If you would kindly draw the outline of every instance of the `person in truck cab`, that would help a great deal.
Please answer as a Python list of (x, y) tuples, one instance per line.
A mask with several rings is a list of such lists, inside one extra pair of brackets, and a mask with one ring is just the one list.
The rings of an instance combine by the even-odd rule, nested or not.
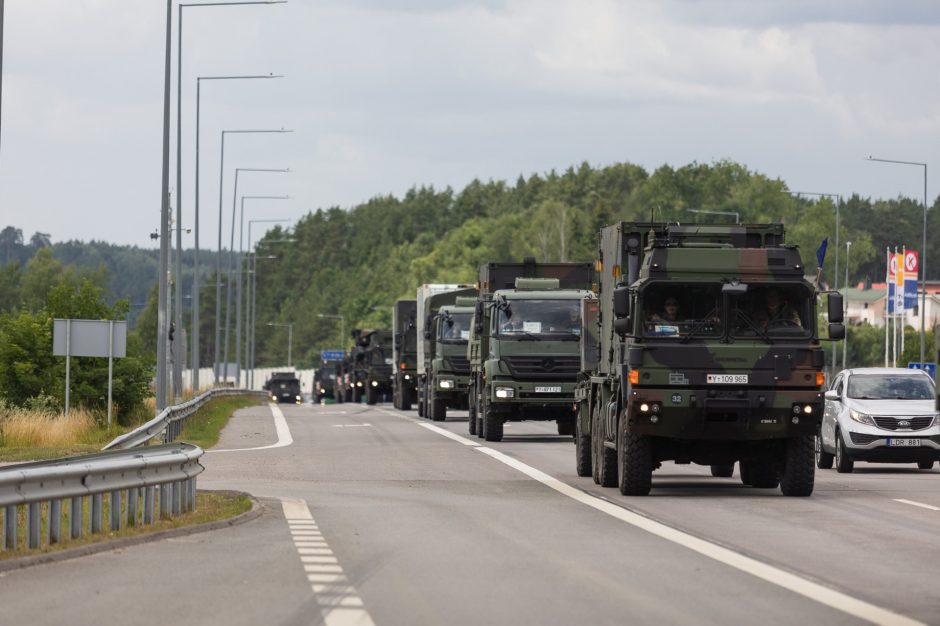
[(785, 301), (779, 289), (775, 287), (771, 287), (766, 290), (764, 298), (764, 309), (755, 315), (755, 320), (765, 329), (772, 328), (795, 327), (802, 327), (801, 321), (798, 313), (789, 303)]
[(668, 296), (665, 300), (663, 305), (663, 309), (661, 313), (654, 313), (650, 318), (651, 322), (671, 324), (675, 324), (680, 321), (679, 316), (680, 307), (678, 299), (672, 296)]

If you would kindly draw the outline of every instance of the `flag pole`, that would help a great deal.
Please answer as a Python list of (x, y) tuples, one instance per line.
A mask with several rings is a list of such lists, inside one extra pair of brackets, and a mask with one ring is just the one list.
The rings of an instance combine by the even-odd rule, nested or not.
[(884, 307), (885, 344), (884, 353), (884, 366), (887, 368), (889, 364), (889, 312), (890, 292), (889, 288), (890, 282), (890, 248), (886, 246), (886, 289)]

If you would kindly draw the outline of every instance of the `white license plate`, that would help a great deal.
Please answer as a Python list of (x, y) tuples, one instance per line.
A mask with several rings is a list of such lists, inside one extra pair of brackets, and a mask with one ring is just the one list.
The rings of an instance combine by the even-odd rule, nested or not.
[(535, 386), (535, 393), (560, 393), (562, 390), (561, 386)]
[(919, 439), (914, 439), (904, 438), (900, 439), (896, 438), (887, 438), (887, 445), (890, 447), (918, 447), (922, 444)]
[(749, 376), (745, 374), (707, 374), (707, 384), (748, 384)]

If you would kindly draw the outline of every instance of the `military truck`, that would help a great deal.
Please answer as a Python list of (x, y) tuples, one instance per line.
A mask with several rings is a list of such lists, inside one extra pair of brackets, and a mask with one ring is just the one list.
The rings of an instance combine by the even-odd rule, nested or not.
[(328, 399), (336, 399), (336, 373), (334, 364), (326, 361), (314, 374), (314, 390), (312, 402), (316, 403)]
[(300, 404), (302, 400), (301, 384), (295, 372), (274, 372), (263, 385), (263, 389), (267, 390), (272, 401), (279, 403), (291, 403)]
[(382, 398), (391, 393), (391, 382), (393, 361), (392, 354), (392, 332), (386, 329), (354, 329), (353, 336), (357, 342), (353, 354), (353, 402), (360, 402), (364, 394), (367, 404), (374, 405)]
[(559, 435), (573, 435), (575, 417), (574, 394), (580, 363), (580, 300), (592, 297), (593, 268), (591, 263), (536, 263), (532, 257), (520, 263), (488, 263), (481, 266), (479, 274), (480, 293), (475, 308), (468, 350), (471, 372), (469, 395), (469, 432), (489, 441), (502, 440), (505, 422), (527, 420), (556, 421)]
[[(468, 389), (470, 370), (467, 349), (471, 322), (476, 300), (475, 296), (457, 296), (452, 304), (442, 305), (430, 325), (426, 328), (429, 344), (426, 354), (431, 356), (430, 364), (426, 369), (426, 397), (425, 416), (435, 421), (445, 421), (448, 408), (463, 410), (468, 409)], [(464, 292), (475, 294), (477, 290), (473, 289)]]
[[(724, 226), (681, 226), (674, 224), (622, 222), (600, 230), (599, 287), (597, 301), (584, 303), (582, 363), (577, 396), (578, 416), (575, 440), (577, 473), (607, 487), (618, 486), (622, 495), (648, 495), (653, 473), (664, 461), (709, 465), (713, 476), (731, 477), (737, 461), (743, 484), (761, 488), (780, 488), (787, 496), (809, 496), (814, 488), (814, 440), (823, 414), (824, 356), (817, 327), (817, 290), (804, 276), (806, 270), (796, 247), (784, 243), (784, 227), (779, 224)], [(841, 295), (832, 292), (828, 298), (829, 338), (844, 338)]]
[(393, 367), (392, 386), (393, 406), (398, 409), (409, 410), (417, 395), (417, 300), (402, 299), (395, 302), (392, 313), (393, 329)]
[[(440, 342), (440, 309), (444, 306), (453, 306), (458, 297), (476, 297), (476, 286), (456, 284), (424, 284), (417, 289), (417, 308), (418, 314), (417, 335), (418, 339), (417, 348), (417, 389), (418, 415), (436, 421), (445, 421), (447, 408), (465, 409), (467, 405), (466, 386), (465, 378), (468, 373), (466, 350), (466, 344), (460, 339)], [(450, 333), (453, 327), (444, 323)]]

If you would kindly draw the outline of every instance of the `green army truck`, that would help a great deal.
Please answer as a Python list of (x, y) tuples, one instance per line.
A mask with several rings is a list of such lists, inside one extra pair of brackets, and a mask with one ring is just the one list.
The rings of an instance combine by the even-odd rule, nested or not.
[[(805, 277), (806, 270), (796, 247), (785, 244), (783, 225), (681, 226), (676, 224), (623, 222), (600, 230), (599, 289), (596, 302), (585, 304), (576, 440), (576, 472), (606, 487), (618, 486), (623, 495), (648, 495), (653, 473), (664, 461), (708, 465), (713, 476), (731, 477), (738, 462), (743, 484), (761, 488), (777, 488), (789, 496), (810, 496), (814, 486), (814, 440), (823, 414), (824, 356), (817, 327), (817, 290)], [(829, 338), (844, 338), (841, 295), (832, 293), (828, 297)]]
[[(422, 285), (417, 292), (418, 322), (418, 415), (436, 421), (445, 421), (448, 408), (461, 410), (467, 408), (467, 382), (469, 371), (466, 348), (470, 322), (477, 293), (476, 286), (460, 285)], [(458, 299), (466, 299), (463, 306), (457, 306)]]
[(393, 335), (393, 363), (392, 388), (393, 406), (398, 409), (409, 410), (417, 395), (417, 300), (400, 299), (396, 301), (392, 311)]
[(573, 435), (575, 418), (574, 394), (580, 363), (579, 352), (581, 300), (592, 297), (593, 268), (591, 263), (538, 263), (528, 257), (521, 263), (487, 263), (481, 267), (479, 277), (480, 292), (475, 308), (468, 354), (471, 369), (469, 432), (489, 441), (502, 440), (505, 422), (527, 420), (556, 421), (559, 435)]
[(353, 402), (360, 402), (364, 394), (367, 404), (374, 405), (382, 398), (391, 393), (393, 361), (392, 352), (392, 332), (386, 329), (353, 330), (356, 341), (356, 347), (354, 353), (354, 387)]

